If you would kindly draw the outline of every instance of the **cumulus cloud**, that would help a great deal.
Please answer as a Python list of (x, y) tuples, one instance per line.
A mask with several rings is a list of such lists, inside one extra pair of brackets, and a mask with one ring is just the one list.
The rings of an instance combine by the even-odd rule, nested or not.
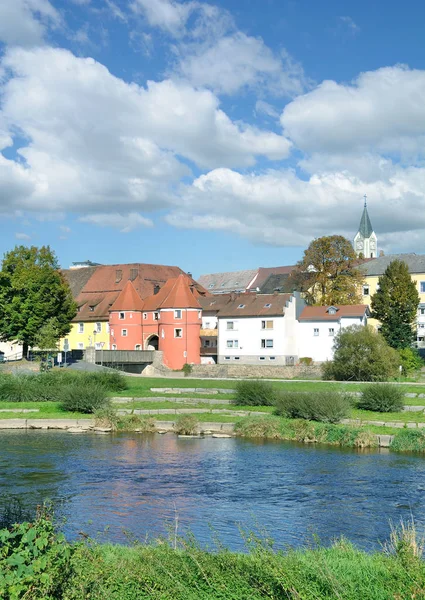
[(24, 46), (28, 47), (41, 44), (46, 36), (49, 28), (55, 28), (61, 25), (62, 21), (59, 13), (48, 0), (5, 0), (0, 3), (0, 40), (6, 44)]
[(82, 222), (93, 224), (103, 227), (110, 227), (119, 229), (121, 233), (127, 233), (141, 227), (152, 227), (153, 223), (152, 220), (148, 219), (137, 213), (122, 214), (118, 213), (96, 214), (87, 215), (78, 219)]

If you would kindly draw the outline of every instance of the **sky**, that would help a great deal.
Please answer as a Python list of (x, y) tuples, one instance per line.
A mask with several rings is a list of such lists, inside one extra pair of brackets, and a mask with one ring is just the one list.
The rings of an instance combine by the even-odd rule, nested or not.
[(365, 193), (379, 248), (387, 253), (408, 252), (425, 253), (425, 4), (422, 0), (388, 1), (301, 0), (0, 0), (0, 256), (18, 244), (52, 246), (62, 266), (87, 259), (105, 264), (141, 262), (177, 265), (196, 276), (207, 273), (296, 263), (312, 239), (335, 233), (352, 239), (359, 225)]

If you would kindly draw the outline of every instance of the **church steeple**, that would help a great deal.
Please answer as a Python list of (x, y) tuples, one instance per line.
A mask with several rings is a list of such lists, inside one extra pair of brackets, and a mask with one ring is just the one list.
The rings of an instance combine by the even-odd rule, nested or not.
[(377, 238), (372, 226), (367, 209), (367, 197), (365, 194), (364, 199), (364, 207), (360, 223), (359, 229), (354, 239), (353, 245), (358, 257), (362, 254), (364, 258), (375, 258), (377, 255)]

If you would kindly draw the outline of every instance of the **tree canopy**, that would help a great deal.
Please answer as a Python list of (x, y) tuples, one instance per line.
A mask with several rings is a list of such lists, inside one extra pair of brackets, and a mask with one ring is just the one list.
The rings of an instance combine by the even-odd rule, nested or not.
[(365, 278), (358, 267), (358, 260), (350, 242), (342, 236), (335, 235), (322, 237), (312, 241), (304, 253), (303, 259), (297, 263), (297, 268), (291, 275), (292, 284), (294, 288), (303, 292), (306, 302), (311, 305), (356, 304), (361, 302), (361, 286)]
[(410, 347), (415, 337), (415, 323), (417, 315), (418, 305), (420, 300), (416, 285), (412, 280), (406, 262), (395, 260), (389, 264), (384, 273), (379, 279), (379, 288), (371, 299), (372, 317), (378, 319), (382, 325), (381, 332), (389, 345), (396, 349)]
[(62, 337), (71, 331), (71, 321), (77, 312), (77, 307), (73, 299), (69, 286), (60, 270), (56, 256), (49, 246), (35, 247), (18, 246), (13, 250), (5, 254), (0, 273), (0, 341), (15, 340), (24, 345), (24, 357), (29, 347), (35, 344), (40, 332), (47, 323), (54, 327), (58, 338)]
[(324, 364), (323, 373), (325, 379), (333, 379), (341, 381), (385, 381), (396, 375), (400, 362), (398, 352), (389, 346), (381, 335), (368, 326), (354, 325), (343, 329), (335, 336), (334, 345), (334, 356), (333, 361)]

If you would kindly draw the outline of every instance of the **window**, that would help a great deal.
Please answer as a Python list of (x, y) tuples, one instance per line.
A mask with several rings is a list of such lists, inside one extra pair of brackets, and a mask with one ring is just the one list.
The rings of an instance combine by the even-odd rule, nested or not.
[(180, 309), (176, 309), (178, 310), (174, 310), (174, 318), (177, 319), (181, 319), (182, 317), (182, 310)]
[(319, 336), (319, 328), (314, 328), (314, 336)]
[(124, 312), (120, 312), (119, 314), (119, 318), (120, 320), (124, 320), (125, 318), (125, 314)]
[(240, 357), (239, 356), (235, 356), (234, 359), (235, 360), (240, 360)]
[(271, 308), (272, 305), (269, 303), (268, 303), (264, 305), (264, 308)]
[(263, 320), (265, 321), (261, 321), (261, 329), (273, 329), (273, 320)]
[(147, 315), (148, 317), (147, 313), (143, 313), (143, 320), (147, 320)]
[(270, 360), (272, 361), (275, 360), (275, 356), (270, 356), (269, 359)]
[(238, 340), (227, 340), (227, 348), (238, 348)]
[(420, 329), (424, 329), (425, 328), (425, 324), (421, 323), (420, 322), (419, 327)]
[(209, 346), (210, 348), (210, 340), (204, 340), (204, 347), (208, 348)]
[(420, 308), (420, 315), (425, 315), (425, 308)]
[(205, 327), (206, 329), (210, 329), (210, 322), (205, 322)]
[(137, 351), (140, 351), (142, 349), (140, 344), (136, 344), (135, 346), (135, 350)]
[(227, 330), (233, 330), (234, 328), (234, 322), (232, 321), (228, 321), (227, 324)]
[(110, 326), (108, 321), (106, 324), (106, 333), (110, 334), (108, 333), (110, 333)]
[(225, 360), (230, 360), (230, 356), (225, 356), (225, 358), (224, 356)]
[(425, 293), (425, 281), (421, 281), (420, 284), (420, 291), (421, 293)]
[(334, 328), (329, 328), (329, 336), (334, 336), (335, 333)]
[(97, 322), (96, 325), (96, 333), (101, 333), (102, 331), (102, 324), (101, 322)]
[(364, 285), (363, 288), (363, 295), (365, 296), (369, 296), (370, 294), (370, 289), (368, 285)]
[(328, 312), (328, 314), (336, 314), (337, 310), (335, 307), (329, 307)]
[(127, 329), (122, 329), (122, 332), (121, 333), (123, 337), (127, 337)]
[(243, 304), (239, 304), (237, 308), (240, 309), (242, 309), (246, 306)]
[(211, 285), (210, 283), (208, 287), (211, 289), (214, 288), (214, 284), (212, 283)]
[(174, 337), (177, 338), (182, 338), (182, 330), (181, 328), (177, 328), (175, 329), (174, 330)]
[(262, 339), (261, 342), (261, 348), (273, 348), (273, 340), (271, 339)]
[(84, 333), (84, 323), (79, 323), (78, 326), (78, 333)]
[(154, 320), (159, 320), (159, 312), (154, 312)]
[(264, 361), (265, 359), (265, 357), (264, 356), (260, 356), (259, 359), (259, 360)]
[(95, 306), (94, 305), (90, 305), (89, 307), (89, 311), (91, 312), (95, 312), (94, 311)]
[(201, 319), (202, 317), (202, 312), (200, 309), (198, 312), (198, 319)]
[(78, 344), (78, 349), (84, 349), (84, 343), (80, 342)]
[(112, 350), (117, 350), (117, 345), (115, 344), (112, 345)]

